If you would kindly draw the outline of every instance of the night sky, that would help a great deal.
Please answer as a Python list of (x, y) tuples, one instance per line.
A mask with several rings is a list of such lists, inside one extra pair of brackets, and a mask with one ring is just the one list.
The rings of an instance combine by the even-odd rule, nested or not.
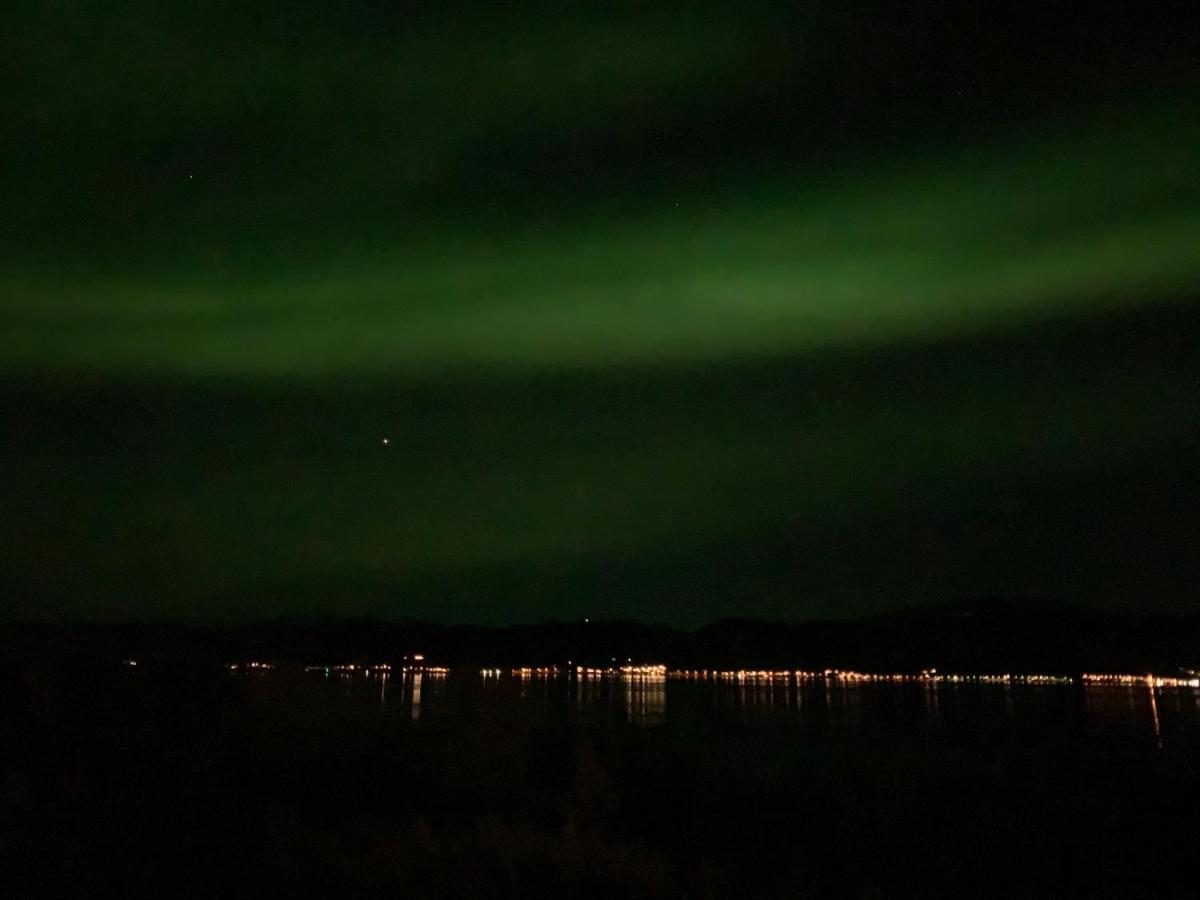
[(0, 609), (16, 618), (233, 620), (321, 613), (484, 623), (618, 617), (691, 626), (722, 616), (843, 617), (988, 594), (1141, 609), (1200, 609), (1200, 53), (1184, 3), (1010, 4), (973, 2), (737, 4), (559, 3), (474, 6), (351, 0), (243, 0), (203, 3), (9, 0), (0, 14)]

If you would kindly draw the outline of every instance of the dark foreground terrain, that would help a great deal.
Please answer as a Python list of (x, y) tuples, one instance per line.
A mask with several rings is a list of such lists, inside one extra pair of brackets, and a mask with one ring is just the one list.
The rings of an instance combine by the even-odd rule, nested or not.
[(284, 665), (267, 672), (226, 672), (219, 666), (143, 662), (137, 668), (61, 652), (57, 658), (9, 660), (0, 707), (0, 868), (10, 896), (303, 897), (1195, 896), (1193, 843), (1200, 821), (1200, 692), (1193, 688), (869, 685), (719, 683), (671, 680), (481, 677), (478, 668), (454, 668), (447, 674), (342, 675)]

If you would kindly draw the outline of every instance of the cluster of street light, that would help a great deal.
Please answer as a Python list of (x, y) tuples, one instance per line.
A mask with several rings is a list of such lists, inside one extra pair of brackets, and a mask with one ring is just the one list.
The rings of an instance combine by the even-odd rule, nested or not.
[(244, 671), (269, 671), (275, 669), (275, 665), (271, 663), (258, 661), (249, 661), (241, 663), (228, 663), (225, 667), (228, 671), (233, 672), (241, 670)]

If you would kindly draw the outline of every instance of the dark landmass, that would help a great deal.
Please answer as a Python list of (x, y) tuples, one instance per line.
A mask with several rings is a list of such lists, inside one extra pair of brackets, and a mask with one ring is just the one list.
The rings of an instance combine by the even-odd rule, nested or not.
[[(652, 728), (639, 725), (619, 702), (574, 705), (575, 687), (526, 693), (520, 679), (483, 680), (464, 669), (427, 682), (419, 717), (400, 677), (387, 704), (373, 679), (312, 677), (287, 664), (264, 677), (228, 675), (218, 663), (255, 657), (292, 665), (312, 660), (397, 659), (417, 651), (440, 664), (553, 662), (568, 655), (603, 663), (615, 657), (716, 666), (778, 665), (986, 669), (1164, 669), (1195, 661), (1197, 619), (1126, 616), (1020, 603), (969, 603), (865, 620), (798, 625), (726, 620), (689, 633), (630, 623), (575, 623), (496, 629), (355, 620), (285, 621), (216, 629), (173, 625), (8, 625), (2, 630), (0, 685), (0, 878), (16, 897), (566, 897), (570, 898), (1185, 896), (1200, 813), (1195, 691), (1125, 691), (943, 691), (939, 709), (918, 684), (848, 696), (823, 684), (801, 685), (796, 703), (736, 711), (715, 705), (705, 683), (673, 682), (672, 712)], [(140, 659), (135, 671), (118, 665), (124, 655)]]
[(986, 600), (919, 608), (853, 621), (819, 621), (797, 624), (726, 618), (689, 632), (665, 626), (622, 621), (552, 623), (504, 627), (446, 626), (420, 621), (384, 621), (362, 618), (332, 619), (284, 619), (243, 625), (193, 626), (178, 624), (9, 624), (0, 628), (0, 657), (11, 666), (43, 661), (114, 665), (129, 657), (151, 666), (209, 666), (250, 659), (284, 665), (351, 662), (398, 663), (419, 652), (428, 664), (444, 666), (532, 666), (568, 664), (662, 663), (675, 668), (836, 668), (883, 672), (914, 672), (929, 668), (962, 673), (1170, 672), (1200, 668), (1200, 614), (1138, 614), (1023, 601)]

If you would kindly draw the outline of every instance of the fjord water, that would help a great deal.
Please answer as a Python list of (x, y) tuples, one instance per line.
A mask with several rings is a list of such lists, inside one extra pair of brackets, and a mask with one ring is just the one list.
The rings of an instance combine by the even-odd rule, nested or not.
[(1054, 685), (847, 684), (835, 680), (524, 677), (459, 670), (367, 676), (281, 670), (196, 677), (153, 673), (142, 668), (103, 678), (49, 679), (9, 707), (0, 865), (19, 887), (56, 887), (66, 896), (153, 888), (178, 896), (470, 896), (484, 883), (490, 896), (657, 897), (794, 896), (1184, 896), (1200, 809), (1200, 693), (1190, 688)]
[(752, 730), (762, 727), (854, 741), (888, 736), (921, 735), (948, 741), (1006, 737), (1123, 742), (1136, 749), (1200, 749), (1200, 688), (1144, 685), (987, 683), (930, 681), (872, 682), (750, 674), (720, 677), (536, 674), (523, 676), (497, 670), (477, 677), (472, 673), (438, 674), (420, 673), (357, 675), (326, 674), (324, 690), (336, 691), (346, 704), (376, 705), (382, 717), (437, 718), (460, 715), (465, 706), (520, 706), (523, 713), (594, 727), (663, 726), (669, 730), (705, 729)]

